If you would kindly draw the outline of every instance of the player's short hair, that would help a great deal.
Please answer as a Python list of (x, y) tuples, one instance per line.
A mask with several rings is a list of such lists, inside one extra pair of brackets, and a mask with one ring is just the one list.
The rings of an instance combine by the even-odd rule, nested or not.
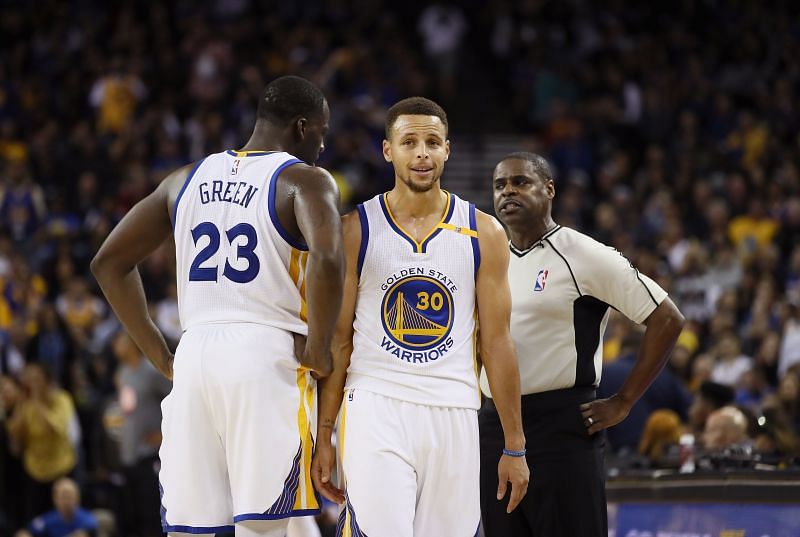
[(534, 171), (538, 176), (546, 181), (555, 181), (551, 166), (545, 158), (537, 154), (530, 152), (513, 152), (503, 157), (500, 162), (513, 159), (529, 161), (533, 166)]
[(443, 108), (435, 102), (429, 99), (422, 97), (411, 97), (401, 100), (390, 107), (387, 113), (385, 124), (385, 137), (389, 139), (391, 130), (398, 117), (402, 115), (425, 115), (438, 117), (442, 122), (445, 128), (445, 136), (449, 131), (447, 116)]
[(269, 83), (264, 90), (258, 104), (257, 117), (283, 126), (300, 117), (314, 118), (322, 116), (325, 103), (325, 97), (321, 90), (313, 83), (301, 77), (288, 75), (278, 78)]

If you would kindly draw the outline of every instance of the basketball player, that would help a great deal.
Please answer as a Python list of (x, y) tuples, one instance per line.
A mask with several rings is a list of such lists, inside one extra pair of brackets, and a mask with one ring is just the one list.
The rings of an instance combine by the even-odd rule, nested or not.
[[(364, 203), (343, 218), (347, 264), (343, 305), (333, 343), (334, 371), (321, 388), (318, 443), (312, 475), (318, 490), (331, 499), (345, 503), (339, 519), (339, 535), (381, 537), (474, 537), (479, 524), (479, 446), (476, 409), (480, 406), (476, 357), (476, 318), (480, 323), (479, 351), (495, 390), (505, 438), (494, 467), (497, 499), (504, 498), (510, 481), (510, 499), (503, 507), (512, 511), (526, 491), (529, 476), (519, 410), (519, 379), (509, 328), (510, 299), (506, 272), (509, 255), (504, 234), (496, 220), (440, 188), (440, 178), (450, 151), (446, 113), (433, 101), (417, 97), (400, 101), (388, 110), (383, 155), (395, 170), (395, 188)], [(339, 446), (343, 477), (342, 490), (329, 481), (334, 458), (330, 435), (341, 405)]]
[[(663, 367), (683, 324), (683, 318), (664, 290), (646, 276), (641, 274), (618, 252), (574, 230), (557, 225), (550, 216), (555, 187), (550, 167), (542, 157), (529, 153), (514, 153), (501, 160), (493, 174), (494, 209), (510, 235), (509, 281), (512, 291), (511, 334), (517, 349), (522, 387), (522, 414), (529, 447), (526, 459), (534, 475), (532, 489), (515, 512), (509, 514), (498, 508), (494, 499), (492, 467), (498, 461), (496, 450), (504, 445), (498, 401), (499, 393), (484, 370), (481, 376), (481, 388), (488, 398), (479, 415), (481, 434), (481, 506), (486, 537), (538, 537), (563, 536), (602, 537), (608, 536), (603, 461), (604, 429), (621, 422)], [(599, 383), (602, 361), (602, 338), (612, 306), (635, 322), (647, 325), (637, 362), (617, 394), (607, 399), (595, 401), (595, 389)]]
[(210, 534), (234, 530), (237, 535), (284, 535), (288, 517), (314, 514), (320, 509), (309, 476), (312, 448), (311, 420), (315, 387), (309, 372), (322, 376), (331, 372), (330, 343), (341, 300), (344, 266), (337, 189), (331, 175), (313, 165), (323, 147), (330, 112), (322, 92), (307, 80), (290, 76), (271, 81), (260, 98), (253, 135), (241, 150), (213, 154), (168, 176), (154, 192), (131, 209), (102, 245), (91, 266), (110, 304), (138, 346), (164, 375), (173, 378), (173, 356), (150, 318), (136, 265), (173, 234), (177, 257), (177, 284), (181, 322), (184, 332), (174, 357), (174, 388), (163, 403), (163, 443), (161, 447), (162, 526), (166, 533)]

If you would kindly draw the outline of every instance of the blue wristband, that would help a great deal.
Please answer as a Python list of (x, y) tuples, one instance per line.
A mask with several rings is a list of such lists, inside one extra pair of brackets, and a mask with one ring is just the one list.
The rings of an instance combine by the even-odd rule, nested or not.
[(503, 448), (503, 455), (506, 455), (512, 457), (524, 457), (526, 454), (526, 449), (518, 450), (511, 450)]

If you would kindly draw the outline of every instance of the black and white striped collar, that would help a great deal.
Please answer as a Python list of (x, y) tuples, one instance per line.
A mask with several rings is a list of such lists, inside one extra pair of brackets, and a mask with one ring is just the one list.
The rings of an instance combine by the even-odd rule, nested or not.
[(513, 245), (513, 244), (509, 239), (509, 245), (510, 251), (518, 257), (522, 257), (536, 248), (540, 247), (544, 247), (544, 241), (547, 239), (560, 229), (563, 227), (557, 224), (554, 227), (547, 231), (546, 231), (544, 235), (528, 248), (523, 250), (519, 249)]

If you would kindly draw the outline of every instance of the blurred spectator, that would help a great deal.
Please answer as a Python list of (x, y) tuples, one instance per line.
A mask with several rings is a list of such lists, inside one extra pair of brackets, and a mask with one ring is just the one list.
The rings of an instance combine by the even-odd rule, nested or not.
[(689, 429), (696, 437), (700, 435), (705, 428), (708, 417), (713, 412), (733, 402), (735, 395), (734, 389), (729, 386), (715, 383), (710, 381), (706, 381), (701, 384), (698, 392), (696, 393), (688, 412), (689, 421), (688, 422)]
[(163, 333), (168, 343), (173, 349), (176, 347), (182, 333), (177, 303), (177, 291), (175, 283), (173, 281), (165, 287), (165, 297), (155, 305), (154, 320), (159, 328)]
[(647, 419), (638, 446), (638, 453), (648, 458), (654, 467), (663, 467), (667, 465), (664, 457), (669, 447), (677, 445), (680, 439), (681, 431), (681, 419), (675, 412), (665, 409), (655, 410)]
[(772, 387), (777, 386), (778, 364), (779, 354), (781, 339), (779, 334), (776, 331), (772, 330), (765, 334), (760, 343), (754, 357), (756, 366), (761, 370), (768, 385)]
[(146, 90), (141, 80), (136, 76), (125, 71), (123, 58), (117, 57), (113, 59), (108, 73), (97, 80), (91, 89), (89, 101), (97, 111), (97, 127), (99, 132), (120, 133), (128, 126), (133, 116), (137, 102), (145, 96)]
[(64, 292), (56, 299), (56, 309), (68, 328), (73, 339), (79, 349), (85, 350), (91, 338), (93, 329), (101, 322), (105, 308), (103, 302), (89, 291), (89, 286), (85, 277), (77, 276), (70, 280)]
[(720, 451), (735, 446), (740, 446), (748, 440), (747, 431), (747, 419), (743, 413), (738, 408), (731, 406), (726, 406), (712, 412), (708, 417), (703, 434), (703, 445), (707, 450), (716, 451)]
[(418, 29), (423, 38), (425, 50), (435, 68), (434, 70), (439, 77), (439, 85), (440, 93), (447, 98), (452, 97), (455, 90), (455, 77), (459, 59), (459, 48), (463, 37), (467, 29), (467, 21), (458, 6), (454, 4), (435, 3), (428, 6), (422, 11), (418, 24)]
[(689, 244), (683, 256), (683, 261), (673, 286), (675, 294), (679, 307), (689, 321), (705, 322), (714, 314), (716, 302), (720, 295), (722, 290), (718, 282), (713, 280), (708, 271), (708, 250), (695, 241)]
[(756, 197), (750, 200), (747, 213), (732, 219), (729, 226), (729, 236), (734, 245), (738, 248), (743, 255), (750, 256), (754, 255), (760, 246), (769, 245), (778, 230), (778, 222), (767, 214), (762, 200)]
[(789, 419), (793, 424), (796, 430), (800, 430), (800, 373), (797, 369), (793, 369), (784, 376), (780, 380), (777, 392), (777, 401)]
[(735, 400), (736, 404), (753, 412), (756, 413), (762, 408), (762, 403), (763, 399), (769, 392), (768, 384), (762, 369), (756, 368), (745, 371), (740, 378), (736, 392)]
[(76, 483), (71, 478), (61, 478), (53, 484), (52, 491), (54, 510), (38, 516), (32, 520), (27, 530), (18, 531), (15, 537), (93, 537), (97, 535), (98, 524), (93, 514), (80, 507), (80, 492)]
[(790, 314), (784, 323), (783, 332), (783, 337), (780, 347), (778, 363), (778, 377), (781, 378), (786, 374), (789, 369), (800, 363), (800, 302), (795, 303), (791, 303), (788, 308)]
[(758, 163), (763, 156), (767, 145), (769, 132), (750, 110), (742, 110), (738, 116), (738, 127), (729, 134), (725, 142), (725, 148), (730, 156), (740, 161), (743, 166), (748, 167)]
[(695, 353), (699, 346), (699, 339), (693, 329), (687, 326), (682, 331), (677, 340), (669, 361), (669, 369), (677, 376), (685, 382), (689, 380), (691, 376), (690, 366)]
[(711, 373), (711, 380), (717, 383), (737, 387), (743, 374), (751, 369), (752, 365), (752, 359), (742, 354), (739, 339), (734, 332), (728, 332), (721, 337), (716, 347), (716, 362)]
[(48, 371), (41, 363), (34, 362), (26, 365), (23, 376), (23, 381), (28, 393), (26, 398), (16, 406), (7, 426), (13, 446), (21, 452), (26, 476), (24, 491), (25, 503), (23, 513), (28, 520), (51, 507), (51, 488), (55, 480), (68, 474), (74, 469), (77, 460), (74, 442), (77, 436), (77, 421), (72, 401), (68, 394), (54, 385)]
[(791, 457), (800, 455), (800, 441), (794, 425), (780, 405), (776, 398), (772, 397), (765, 401), (763, 407), (763, 414), (758, 419), (759, 430), (754, 441), (754, 449), (760, 453), (782, 457)]
[(7, 535), (22, 525), (23, 521), (21, 518), (24, 510), (24, 498), (20, 490), (21, 485), (25, 479), (25, 472), (18, 453), (14, 451), (7, 429), (8, 421), (22, 401), (24, 396), (22, 388), (13, 376), (5, 375), (0, 375), (0, 417), (0, 421), (3, 425), (0, 429), (0, 474), (2, 478), (0, 482), (0, 534)]
[(46, 207), (42, 189), (33, 179), (29, 168), (26, 162), (20, 159), (12, 159), (7, 162), (3, 180), (0, 184), (0, 221), (5, 229), (9, 231), (13, 240), (28, 251), (32, 245), (28, 242), (32, 239), (38, 230), (40, 224), (44, 221), (46, 214)]
[(26, 349), (26, 358), (28, 362), (38, 361), (45, 365), (60, 386), (71, 387), (69, 372), (74, 360), (74, 352), (71, 338), (65, 325), (57, 313), (54, 306), (49, 303), (44, 303), (38, 313), (37, 325), (38, 329), (36, 335), (29, 340)]
[[(624, 421), (607, 430), (607, 438), (612, 449), (628, 448), (633, 451), (639, 446), (642, 434), (651, 415), (658, 409), (664, 409), (675, 413), (679, 421), (687, 418), (687, 412), (691, 403), (691, 396), (681, 380), (672, 373), (669, 368), (665, 368), (633, 407)], [(636, 352), (641, 347), (642, 333), (639, 329), (633, 329), (628, 332), (621, 346), (621, 357), (612, 363), (604, 365), (600, 385), (597, 390), (597, 398), (606, 398), (618, 392), (633, 368), (636, 361)]]
[(120, 460), (122, 464), (126, 483), (123, 489), (128, 498), (123, 502), (127, 511), (119, 523), (124, 535), (150, 537), (161, 535), (161, 523), (159, 515), (158, 452), (161, 442), (161, 402), (171, 389), (171, 382), (161, 375), (144, 357), (126, 332), (120, 332), (113, 338), (113, 351), (120, 365), (117, 374), (119, 405), (123, 415), (120, 442)]
[(715, 362), (714, 358), (711, 354), (706, 353), (696, 355), (691, 363), (690, 374), (688, 384), (689, 390), (694, 393), (698, 393), (705, 382), (709, 381)]

